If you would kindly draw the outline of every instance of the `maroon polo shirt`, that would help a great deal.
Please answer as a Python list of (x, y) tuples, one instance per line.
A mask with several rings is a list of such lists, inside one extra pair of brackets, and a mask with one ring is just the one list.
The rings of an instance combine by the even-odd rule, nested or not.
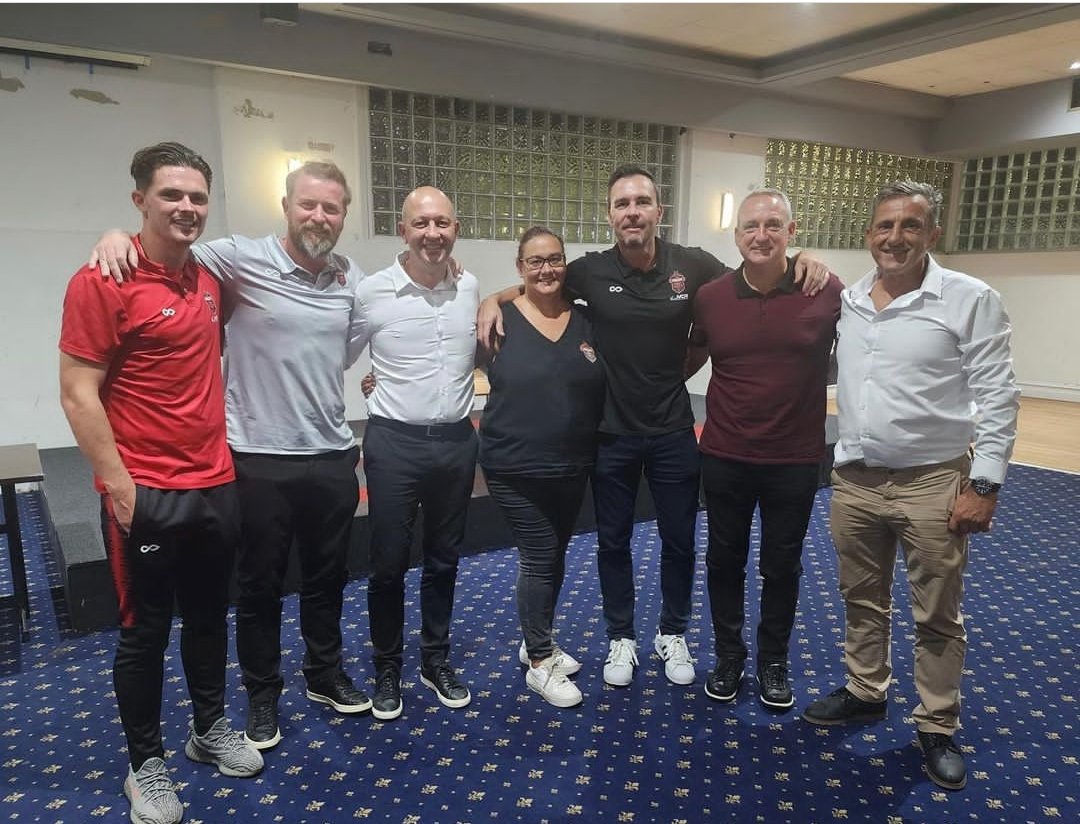
[(766, 296), (748, 286), (741, 267), (700, 288), (694, 304), (694, 341), (707, 345), (712, 372), (707, 394), (707, 415), (700, 442), (701, 451), (710, 456), (758, 464), (817, 463), (824, 455), (824, 430), (828, 365), (840, 311), (841, 282), (832, 274), (823, 290), (814, 297), (805, 297), (793, 281), (794, 261), (789, 259), (785, 278)]

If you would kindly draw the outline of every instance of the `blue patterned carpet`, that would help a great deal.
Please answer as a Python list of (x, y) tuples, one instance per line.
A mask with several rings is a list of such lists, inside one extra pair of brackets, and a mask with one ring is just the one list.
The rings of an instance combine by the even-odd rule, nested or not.
[[(656, 621), (658, 541), (652, 523), (635, 529), (642, 664), (631, 687), (619, 690), (604, 686), (600, 668), (606, 649), (593, 554), (594, 535), (580, 535), (572, 545), (558, 626), (560, 643), (586, 664), (577, 681), (586, 696), (583, 707), (559, 711), (526, 690), (516, 655), (519, 638), (513, 589), (517, 557), (511, 549), (464, 558), (459, 579), (453, 660), (473, 688), (474, 702), (460, 712), (443, 708), (416, 678), (418, 630), (415, 572), (411, 573), (404, 716), (385, 725), (365, 715), (346, 719), (303, 698), (296, 598), (287, 600), (284, 638), (288, 688), (282, 699), (282, 745), (267, 754), (267, 769), (254, 781), (231, 779), (183, 757), (182, 746), (189, 705), (177, 653), (168, 658), (164, 719), (169, 763), (191, 824), (227, 822), (514, 822), (1048, 822), (1080, 820), (1080, 746), (1077, 742), (1080, 659), (1080, 552), (1075, 507), (1080, 498), (1080, 476), (1013, 466), (993, 532), (974, 540), (966, 601), (969, 635), (962, 741), (968, 753), (970, 784), (960, 793), (943, 792), (926, 779), (908, 715), (916, 700), (911, 680), (911, 621), (902, 572), (897, 575), (894, 664), (897, 676), (886, 721), (857, 728), (816, 728), (797, 719), (804, 704), (842, 682), (842, 605), (835, 586), (835, 561), (827, 532), (828, 490), (820, 492), (806, 545), (804, 584), (792, 658), (797, 694), (797, 711), (775, 716), (759, 707), (751, 677), (734, 705), (713, 704), (700, 687), (713, 662), (701, 557), (689, 641), (698, 662), (698, 682), (690, 689), (669, 685), (650, 647)], [(19, 645), (10, 606), (0, 618), (0, 822), (124, 822), (129, 808), (120, 791), (127, 760), (110, 687), (114, 632), (75, 637), (61, 632), (49, 587), (59, 582), (46, 560), (47, 539), (36, 493), (21, 494), (35, 623), (30, 644)], [(354, 675), (370, 677), (365, 584), (354, 581), (346, 588), (346, 664)], [(244, 705), (235, 663), (230, 670), (230, 716), (241, 725)], [(10, 595), (5, 551), (0, 573), (0, 595)], [(756, 616), (757, 582), (751, 577), (750, 616)]]

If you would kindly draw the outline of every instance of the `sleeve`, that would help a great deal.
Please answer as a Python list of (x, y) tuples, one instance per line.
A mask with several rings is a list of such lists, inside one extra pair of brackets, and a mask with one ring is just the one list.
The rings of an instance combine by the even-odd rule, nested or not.
[(347, 335), (345, 369), (351, 367), (369, 344), (372, 332), (368, 304), (369, 298), (366, 289), (358, 288), (354, 294), (352, 307), (350, 313)]
[(733, 270), (709, 252), (699, 249), (706, 272), (705, 282), (710, 282), (718, 279), (728, 272)]
[(998, 293), (988, 287), (979, 294), (974, 303), (960, 338), (961, 365), (976, 403), (979, 415), (975, 432), (974, 456), (971, 469), (971, 477), (984, 477), (994, 482), (1003, 483), (1015, 441), (1020, 391), (1016, 385), (1011, 354), (1011, 323)]
[(563, 289), (566, 299), (571, 302), (578, 300), (587, 301), (584, 291), (584, 284), (587, 273), (586, 257), (580, 257), (568, 264)]
[(120, 347), (124, 336), (130, 329), (129, 317), (119, 286), (111, 279), (102, 279), (97, 272), (83, 268), (70, 280), (64, 299), (59, 349), (68, 354), (97, 364), (108, 364)]
[(196, 260), (218, 280), (225, 284), (229, 283), (234, 279), (237, 250), (236, 235), (204, 243), (195, 244), (191, 251)]

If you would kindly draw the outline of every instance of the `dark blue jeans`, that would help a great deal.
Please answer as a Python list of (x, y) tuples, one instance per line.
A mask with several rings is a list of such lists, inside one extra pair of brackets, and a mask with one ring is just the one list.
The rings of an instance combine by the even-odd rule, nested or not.
[(803, 544), (817, 488), (818, 464), (763, 465), (727, 460), (705, 455), (701, 463), (709, 526), (709, 540), (706, 558), (708, 585), (717, 658), (747, 659), (747, 648), (742, 636), (745, 619), (745, 581), (752, 521), (755, 508), (760, 510), (761, 534), (759, 569), (762, 579), (760, 619), (757, 631), (757, 663), (787, 662), (789, 642), (795, 616), (802, 570), (801, 557)]
[(519, 568), (516, 590), (518, 613), (530, 660), (542, 660), (550, 656), (553, 650), (552, 629), (554, 615), (564, 578), (566, 550), (583, 501), (588, 475), (586, 471), (567, 477), (542, 477), (503, 474), (485, 471), (488, 489), (511, 526), (518, 546)]
[(655, 504), (657, 526), (661, 542), (660, 578), (662, 599), (659, 629), (662, 634), (684, 634), (690, 618), (694, 565), (696, 517), (699, 503), (700, 459), (693, 429), (687, 429), (658, 436), (642, 436), (601, 434), (592, 481), (598, 536), (598, 566), (603, 602), (603, 610), (609, 639), (635, 638), (635, 596), (633, 562), (630, 546), (637, 490), (643, 471)]

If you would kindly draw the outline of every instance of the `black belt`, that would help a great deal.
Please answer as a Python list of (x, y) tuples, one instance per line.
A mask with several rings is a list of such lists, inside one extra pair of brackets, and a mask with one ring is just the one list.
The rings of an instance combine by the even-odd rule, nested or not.
[(438, 440), (458, 440), (474, 430), (471, 419), (467, 417), (455, 422), (432, 424), (412, 424), (378, 416), (369, 416), (368, 424), (392, 429), (414, 437)]

